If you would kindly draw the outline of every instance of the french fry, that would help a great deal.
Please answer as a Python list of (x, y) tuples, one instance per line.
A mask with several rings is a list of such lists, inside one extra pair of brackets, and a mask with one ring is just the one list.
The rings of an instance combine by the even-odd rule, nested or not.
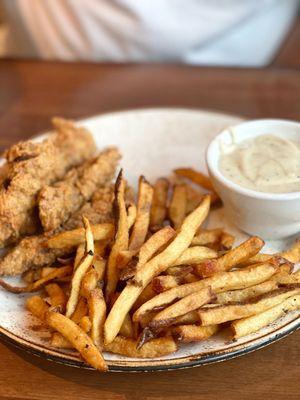
[(274, 307), (270, 308), (265, 311), (255, 315), (237, 320), (237, 321), (232, 322), (231, 327), (235, 339), (251, 334), (268, 325), (276, 320), (285, 314), (289, 311), (300, 309), (300, 294), (289, 297), (285, 300)]
[(271, 279), (279, 284), (282, 278), (285, 278), (291, 274), (293, 266), (289, 263), (286, 263), (279, 266), (277, 271), (271, 278)]
[(73, 270), (72, 266), (63, 266), (65, 267), (55, 268), (54, 267), (54, 271), (51, 272), (43, 278), (39, 279), (39, 280), (32, 283), (27, 286), (23, 287), (19, 287), (13, 286), (4, 281), (5, 280), (0, 279), (0, 286), (1, 286), (8, 291), (14, 293), (27, 293), (34, 292), (39, 290), (45, 285), (49, 282), (55, 280), (55, 279), (64, 277), (70, 274)]
[(202, 187), (203, 188), (208, 190), (214, 192), (214, 190), (213, 186), (209, 177), (202, 173), (191, 168), (178, 168), (174, 170), (174, 171), (177, 176), (185, 178)]
[(115, 240), (110, 253), (107, 264), (106, 279), (106, 288), (105, 295), (107, 303), (109, 303), (116, 288), (117, 283), (119, 278), (119, 273), (117, 264), (118, 254), (122, 251), (128, 249), (129, 240), (128, 225), (127, 214), (125, 200), (125, 181), (123, 177), (123, 171), (121, 170), (118, 176), (115, 186), (115, 198), (114, 203), (116, 215), (116, 224), (117, 226), (116, 231)]
[(135, 337), (134, 336), (134, 330), (132, 322), (129, 314), (127, 314), (124, 320), (120, 330), (120, 335), (124, 337), (131, 338)]
[(152, 287), (155, 293), (160, 293), (164, 291), (168, 290), (179, 285), (183, 282), (183, 277), (178, 276), (174, 275), (160, 275), (162, 276), (155, 277), (152, 281)]
[(85, 243), (82, 243), (77, 247), (76, 254), (74, 262), (74, 269), (76, 269), (80, 263), (83, 257), (84, 257), (85, 251)]
[(66, 317), (71, 317), (75, 310), (79, 299), (81, 283), (84, 276), (93, 262), (94, 254), (94, 242), (92, 230), (88, 220), (83, 217), (84, 227), (85, 225), (86, 239), (86, 254), (79, 265), (74, 271), (73, 276), (71, 283), (71, 289), (69, 298), (67, 303), (66, 310)]
[(219, 228), (214, 228), (216, 229), (205, 230), (207, 229), (201, 229), (195, 236), (192, 241), (192, 245), (198, 245), (203, 246), (215, 244), (219, 243), (220, 240), (223, 233), (223, 229)]
[(191, 185), (187, 184), (186, 185), (186, 193), (187, 197), (186, 210), (186, 214), (188, 214), (193, 211), (194, 211), (194, 209), (198, 207), (203, 198), (203, 193), (201, 193), (194, 189)]
[[(79, 228), (70, 231), (66, 231), (58, 234), (50, 238), (47, 243), (48, 248), (67, 248), (74, 247), (78, 246), (85, 241), (85, 228)], [(102, 223), (104, 224), (99, 224), (91, 226), (91, 229), (95, 240), (99, 241), (102, 240), (109, 240), (113, 237), (114, 233), (114, 228), (113, 224), (109, 223)]]
[(145, 241), (150, 221), (150, 212), (153, 194), (153, 189), (151, 185), (147, 182), (142, 175), (139, 180), (138, 198), (137, 205), (137, 213), (135, 222), (133, 226), (132, 231), (130, 238), (129, 245), (129, 250), (139, 250)]
[(78, 324), (82, 330), (86, 333), (89, 333), (91, 329), (92, 325), (92, 323), (89, 317), (89, 316), (85, 315), (87, 316), (83, 316), (79, 322), (79, 324)]
[(206, 261), (200, 264), (195, 268), (195, 272), (199, 275), (204, 277), (208, 277), (213, 275), (218, 272), (228, 271), (235, 265), (243, 263), (244, 261), (258, 253), (264, 245), (264, 241), (257, 237), (253, 236), (235, 248), (230, 250), (222, 256), (216, 259)]
[(180, 300), (160, 311), (152, 320), (149, 325), (151, 329), (155, 329), (171, 325), (177, 318), (191, 311), (193, 311), (210, 302), (215, 297), (210, 287), (206, 287), (190, 294), (184, 297)]
[(281, 256), (287, 260), (293, 263), (299, 263), (300, 261), (300, 239), (298, 239), (289, 249), (280, 253)]
[(273, 255), (269, 254), (261, 253), (259, 253), (255, 255), (246, 260), (241, 263), (240, 262), (240, 266), (244, 267), (260, 263), (266, 263), (273, 259)]
[(143, 304), (138, 310), (136, 310), (133, 316), (133, 321), (139, 321), (142, 316), (146, 313), (153, 310), (160, 309), (167, 306), (176, 300), (180, 299), (205, 287), (211, 286), (212, 290), (216, 293), (223, 292), (230, 290), (241, 289), (258, 284), (267, 280), (276, 272), (277, 268), (271, 264), (263, 264), (255, 266), (246, 269), (229, 272), (220, 273), (212, 277), (195, 282), (182, 285), (159, 294)]
[(194, 274), (192, 273), (190, 273), (184, 276), (184, 283), (191, 283), (199, 281), (200, 278)]
[(102, 289), (96, 288), (90, 292), (90, 295), (88, 299), (89, 313), (91, 324), (91, 337), (94, 343), (98, 348), (102, 348), (103, 344), (103, 328), (106, 316), (106, 304), (103, 296)]
[[(140, 268), (149, 260), (160, 250), (165, 247), (176, 234), (175, 230), (169, 226), (167, 226), (156, 232), (143, 244), (138, 254), (138, 258), (137, 262), (131, 263), (129, 262), (127, 266), (123, 271), (121, 275), (121, 280), (127, 280), (133, 277)], [(128, 252), (123, 252), (123, 257), (131, 258), (136, 252)], [(129, 253), (129, 255), (125, 254)]]
[(222, 251), (226, 251), (231, 249), (234, 243), (235, 239), (235, 237), (227, 232), (223, 232), (221, 235), (220, 240), (220, 250)]
[(83, 317), (87, 315), (88, 313), (88, 307), (86, 299), (82, 297), (80, 297), (75, 309), (74, 313), (72, 314), (71, 319), (77, 324), (79, 324)]
[(172, 329), (172, 333), (175, 338), (179, 341), (183, 343), (188, 343), (197, 341), (201, 341), (207, 339), (212, 336), (220, 330), (220, 326), (218, 325), (201, 326), (193, 325), (179, 325), (181, 326), (173, 327)]
[(186, 187), (184, 184), (178, 184), (174, 186), (173, 192), (168, 212), (170, 221), (171, 221), (172, 225), (176, 230), (180, 227), (184, 220), (186, 213), (187, 200)]
[(97, 286), (99, 281), (99, 274), (98, 272), (93, 265), (92, 265), (88, 271), (86, 273), (82, 279), (80, 291), (81, 296), (82, 296), (88, 299), (92, 290), (96, 289)]
[(205, 196), (202, 202), (197, 209), (187, 216), (178, 233), (174, 240), (168, 245), (166, 249), (146, 263), (136, 273), (134, 283), (127, 284), (114, 304), (106, 320), (104, 327), (105, 344), (111, 343), (117, 335), (125, 317), (143, 290), (151, 281), (155, 277), (172, 265), (189, 246), (197, 230), (208, 215), (210, 203), (210, 196)]
[(39, 296), (31, 296), (33, 297), (29, 297), (26, 301), (26, 307), (28, 311), (29, 311), (36, 317), (43, 321), (45, 318), (45, 316), (49, 309), (49, 307), (43, 299)]
[(73, 345), (59, 333), (57, 332), (53, 332), (52, 336), (51, 334), (50, 345), (53, 347), (60, 349), (74, 349)]
[(137, 214), (137, 210), (136, 205), (132, 202), (127, 205), (127, 217), (128, 231), (134, 225), (136, 218)]
[(134, 310), (138, 309), (140, 306), (158, 294), (153, 290), (152, 286), (152, 282), (145, 287), (135, 302), (132, 308)]
[(168, 197), (169, 183), (167, 179), (163, 178), (159, 178), (154, 184), (154, 188), (152, 204), (150, 214), (150, 229), (153, 231), (161, 228), (167, 215), (167, 201)]
[(224, 304), (232, 302), (241, 302), (246, 301), (252, 298), (263, 294), (269, 292), (278, 288), (278, 283), (272, 280), (270, 280), (261, 283), (244, 289), (229, 291), (217, 294), (216, 298), (215, 303), (220, 304)]
[(176, 233), (170, 226), (166, 226), (153, 234), (142, 246), (140, 249), (138, 259), (138, 269), (151, 259), (154, 255), (171, 241), (175, 237)]
[[(50, 274), (49, 273), (53, 272), (58, 269), (62, 267), (45, 267), (41, 268), (39, 272), (40, 272), (39, 275), (40, 275), (38, 279), (43, 278)], [(35, 282), (37, 279), (34, 279)]]
[(90, 365), (96, 369), (100, 371), (106, 371), (107, 367), (102, 355), (98, 349), (94, 344), (91, 338), (77, 325), (71, 320), (65, 316), (61, 314), (49, 311), (46, 315), (46, 321), (48, 325), (52, 328), (57, 331), (66, 338), (81, 355), (84, 360)]
[(113, 353), (118, 354), (129, 357), (140, 358), (149, 358), (160, 357), (164, 355), (171, 354), (177, 350), (177, 346), (175, 341), (171, 336), (158, 338), (152, 340), (145, 344), (141, 349), (137, 350), (137, 343), (135, 340), (128, 338), (124, 338), (120, 336), (117, 336), (112, 343), (105, 346), (105, 350)]
[(173, 266), (184, 265), (196, 264), (205, 261), (203, 260), (208, 260), (213, 259), (217, 256), (217, 252), (207, 247), (201, 246), (194, 246), (185, 250), (181, 255), (173, 264)]
[(166, 271), (167, 274), (170, 275), (175, 276), (184, 277), (188, 274), (192, 272), (193, 272), (193, 266), (191, 265), (187, 265), (185, 266), (175, 266), (169, 267)]
[[(199, 316), (197, 311), (195, 310), (190, 312), (189, 312), (179, 317), (177, 317), (173, 324), (174, 325), (186, 325), (199, 323)], [(145, 316), (148, 315), (147, 313)]]
[(24, 282), (29, 284), (34, 282), (34, 281), (38, 280), (42, 277), (44, 277), (41, 274), (41, 270), (29, 269), (29, 270), (22, 274), (22, 279)]
[(263, 312), (273, 307), (282, 302), (289, 297), (293, 296), (300, 293), (300, 288), (290, 288), (280, 288), (247, 302), (240, 304), (221, 305), (205, 309), (199, 309), (198, 312), (201, 323), (203, 326), (222, 323), (233, 320), (243, 318)]
[(47, 285), (46, 284), (45, 289), (50, 298), (51, 306), (55, 308), (58, 308), (60, 312), (64, 312), (67, 300), (65, 292), (63, 290), (58, 284), (54, 283), (51, 283)]
[(287, 285), (300, 284), (300, 270), (298, 270), (298, 271), (292, 274), (288, 275), (282, 275), (277, 277), (277, 283), (281, 284), (282, 285)]

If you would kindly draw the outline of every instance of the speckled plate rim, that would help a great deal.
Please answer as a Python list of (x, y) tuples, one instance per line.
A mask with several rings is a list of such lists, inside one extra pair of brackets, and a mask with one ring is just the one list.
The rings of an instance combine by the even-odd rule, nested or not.
[[(182, 357), (174, 359), (159, 360), (143, 359), (137, 361), (127, 360), (107, 360), (108, 367), (110, 372), (143, 372), (166, 371), (196, 367), (202, 365), (211, 364), (228, 360), (239, 357), (263, 348), (286, 337), (296, 331), (300, 328), (300, 317), (296, 317), (276, 330), (254, 339), (249, 338), (249, 341), (230, 348)], [(1, 327), (0, 328), (0, 338), (15, 347), (41, 358), (61, 364), (84, 369), (92, 370), (93, 369), (83, 362), (77, 354), (69, 354), (60, 352), (45, 346), (35, 344), (16, 335)]]
[[(151, 360), (151, 359), (130, 360), (125, 358), (121, 360), (107, 360), (108, 367), (110, 372), (148, 372), (177, 370), (205, 365), (225, 361), (242, 356), (263, 348), (284, 338), (296, 331), (300, 328), (300, 315), (292, 320), (272, 331), (255, 338), (249, 337), (248, 341), (229, 348), (220, 349), (216, 351), (211, 350), (205, 352), (172, 359)], [(49, 347), (34, 343), (19, 336), (0, 326), (0, 339), (16, 348), (38, 357), (63, 365), (90, 370), (94, 369), (87, 365), (84, 361), (80, 359), (78, 354), (61, 352)], [(212, 118), (215, 116), (233, 117), (240, 118), (239, 116), (227, 113), (204, 109), (172, 107), (151, 107), (147, 108), (139, 108), (103, 113), (86, 118), (77, 119), (77, 121), (83, 124), (104, 116), (106, 117), (124, 115), (133, 112), (139, 113), (150, 112), (178, 112), (206, 114), (210, 114)], [(50, 132), (45, 132), (35, 136), (35, 138), (41, 138), (46, 136)]]

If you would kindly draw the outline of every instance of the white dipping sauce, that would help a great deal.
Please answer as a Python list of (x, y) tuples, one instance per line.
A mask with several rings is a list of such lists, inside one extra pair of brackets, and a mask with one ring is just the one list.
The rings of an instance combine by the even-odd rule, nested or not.
[(281, 193), (300, 191), (300, 143), (281, 138), (274, 135), (269, 134), (246, 140), (238, 144), (233, 144), (222, 149), (222, 153), (219, 160), (219, 168), (222, 174), (228, 179), (243, 187), (262, 192)]

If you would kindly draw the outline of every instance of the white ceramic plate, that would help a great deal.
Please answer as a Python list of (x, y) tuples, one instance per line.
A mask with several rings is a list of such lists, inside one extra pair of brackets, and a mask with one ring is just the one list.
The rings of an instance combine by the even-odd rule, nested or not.
[[(122, 165), (126, 176), (131, 184), (136, 185), (138, 175), (143, 174), (151, 181), (160, 176), (168, 175), (173, 168), (180, 166), (191, 166), (206, 172), (204, 153), (207, 146), (213, 137), (226, 127), (241, 122), (240, 118), (212, 112), (180, 109), (149, 109), (143, 110), (121, 112), (97, 116), (79, 122), (91, 130), (97, 143), (100, 148), (110, 145), (117, 145), (123, 154)], [(283, 337), (296, 330), (300, 325), (299, 311), (288, 314), (273, 324), (256, 333), (236, 341), (230, 341), (225, 332), (203, 342), (181, 346), (180, 350), (174, 354), (157, 359), (142, 360), (128, 358), (110, 354), (104, 354), (111, 371), (147, 371), (173, 369), (190, 367), (225, 360), (248, 353), (265, 346)], [(39, 323), (24, 310), (24, 302), (26, 295), (16, 295), (8, 293), (0, 288), (0, 333), (2, 338), (32, 353), (51, 360), (78, 367), (89, 368), (79, 358), (77, 354), (71, 351), (61, 351), (50, 347), (48, 343), (49, 334), (47, 330), (35, 329)], [(207, 226), (222, 226), (237, 236), (237, 242), (244, 240), (247, 236), (233, 227), (224, 217), (223, 209), (213, 211)], [(266, 251), (279, 251), (288, 245), (291, 240), (269, 242), (266, 246)]]

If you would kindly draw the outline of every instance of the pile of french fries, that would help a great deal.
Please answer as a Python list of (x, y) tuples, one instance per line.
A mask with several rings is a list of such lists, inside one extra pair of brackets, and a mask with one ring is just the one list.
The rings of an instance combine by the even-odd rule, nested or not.
[[(26, 304), (27, 309), (52, 331), (50, 345), (56, 348), (76, 349), (87, 363), (99, 371), (104, 371), (108, 368), (101, 352), (106, 351), (130, 357), (154, 358), (175, 352), (179, 344), (205, 340), (224, 328), (229, 327), (235, 339), (252, 333), (271, 323), (286, 313), (300, 308), (300, 271), (293, 273), (294, 264), (300, 262), (300, 242), (296, 242), (291, 248), (279, 254), (268, 254), (260, 253), (264, 245), (263, 239), (252, 237), (233, 248), (235, 238), (220, 228), (205, 230), (202, 226), (209, 214), (211, 205), (220, 202), (207, 176), (190, 169), (177, 169), (175, 183), (171, 184), (170, 179), (159, 178), (152, 187), (144, 177), (140, 177), (136, 204), (125, 200), (126, 182), (121, 171), (116, 181), (114, 205), (115, 222), (91, 226), (88, 220), (83, 217), (84, 228), (63, 232), (49, 239), (48, 246), (52, 248), (74, 248), (74, 257), (60, 261), (62, 265), (27, 271), (23, 278), (28, 284), (24, 287), (14, 287), (2, 282), (6, 289), (16, 293), (41, 291), (39, 295), (28, 298)], [(204, 195), (192, 186), (190, 181), (210, 192)]]

